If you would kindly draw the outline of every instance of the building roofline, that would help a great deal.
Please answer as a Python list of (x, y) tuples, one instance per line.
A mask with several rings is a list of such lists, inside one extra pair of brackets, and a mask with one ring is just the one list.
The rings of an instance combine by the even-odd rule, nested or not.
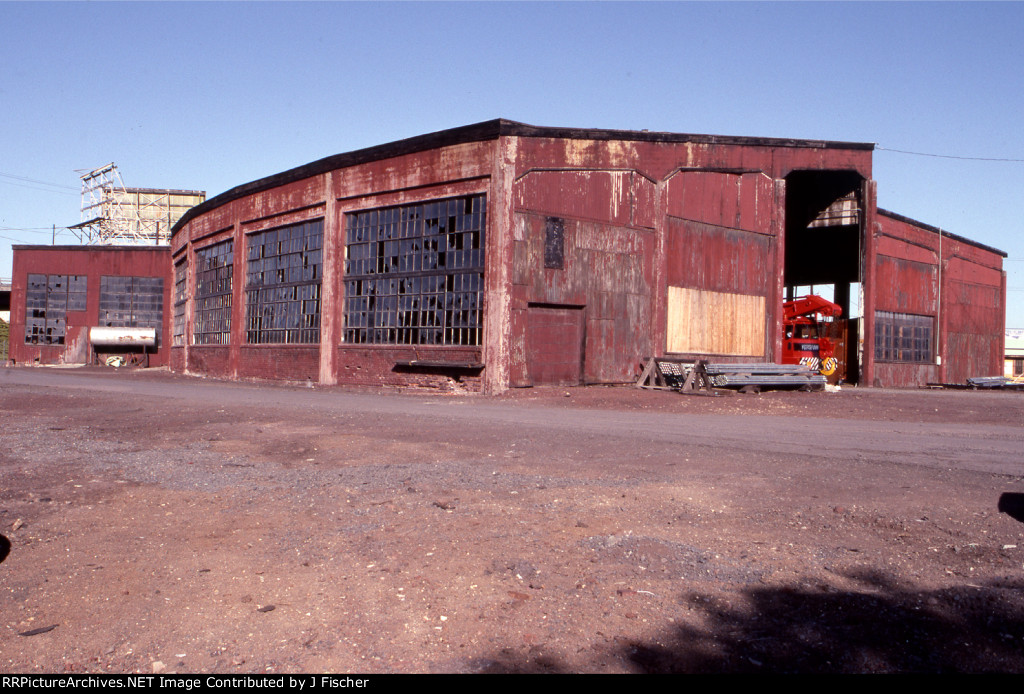
[(999, 255), (1004, 258), (1008, 257), (1008, 253), (1004, 251), (950, 232), (891, 211), (880, 208), (877, 208), (877, 213), (892, 219), (913, 225), (920, 228), (973, 246)]
[(100, 244), (56, 245), (37, 244), (36, 245), (11, 245), (12, 250), (25, 251), (25, 250), (38, 251), (46, 250), (67, 251), (104, 251), (111, 250), (154, 251), (169, 252), (170, 248), (168, 244), (135, 245), (131, 244), (106, 245)]
[(494, 140), (502, 136), (594, 140), (620, 140), (650, 142), (716, 144), (750, 146), (834, 149), (873, 150), (875, 144), (818, 140), (710, 135), (623, 130), (564, 128), (535, 126), (504, 119), (495, 119), (478, 123), (430, 133), (331, 156), (232, 188), (188, 210), (172, 228), (171, 237), (193, 218), (240, 198), (334, 170), (453, 145)]
[(118, 192), (156, 194), (186, 195), (189, 196), (205, 196), (206, 192), (199, 190), (167, 189), (151, 188), (123, 187), (125, 188), (113, 188), (114, 192)]

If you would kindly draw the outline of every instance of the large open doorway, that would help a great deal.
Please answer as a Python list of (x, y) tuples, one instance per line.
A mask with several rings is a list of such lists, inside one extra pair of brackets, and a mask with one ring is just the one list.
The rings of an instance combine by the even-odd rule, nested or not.
[(792, 171), (786, 178), (786, 215), (784, 271), (786, 300), (810, 294), (820, 296), (840, 306), (843, 314), (821, 326), (822, 335), (833, 342), (836, 369), (830, 381), (852, 383), (859, 383), (862, 366), (862, 298), (864, 230), (863, 200), (864, 178), (856, 171), (813, 171)]

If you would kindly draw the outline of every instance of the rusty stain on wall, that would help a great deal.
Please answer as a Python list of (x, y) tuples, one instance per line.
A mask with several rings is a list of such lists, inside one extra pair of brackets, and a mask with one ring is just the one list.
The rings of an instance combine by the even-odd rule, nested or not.
[[(756, 322), (740, 340), (761, 340), (763, 359), (777, 358), (785, 268), (787, 176), (797, 171), (802, 182), (841, 176), (856, 192), (841, 204), (825, 199), (823, 210), (862, 204), (852, 227), (864, 230), (853, 272), (860, 269), (867, 310), (932, 314), (944, 365), (879, 364), (876, 376), (882, 384), (906, 384), (967, 369), (989, 370), (1006, 292), (1000, 252), (947, 234), (939, 251), (935, 230), (896, 215), (875, 213), (871, 144), (539, 127), (499, 120), (430, 134), (328, 158), (230, 190), (192, 211), (174, 228), (173, 260), (192, 262), (195, 246), (235, 238), (237, 258), (244, 258), (246, 233), (318, 217), (324, 218), (325, 269), (321, 344), (301, 357), (270, 345), (253, 352), (243, 341), (244, 296), (236, 287), (233, 344), (222, 348), (184, 344), (171, 358), (173, 367), (240, 375), (262, 373), (288, 378), (312, 368), (321, 382), (441, 385), (450, 375), (397, 368), (400, 361), (449, 364), (454, 360), (483, 364), (482, 371), (462, 379), (467, 388), (494, 392), (535, 383), (535, 373), (550, 368), (566, 377), (550, 344), (569, 335), (567, 326), (578, 317), (580, 380), (587, 383), (631, 381), (642, 358), (665, 353), (669, 288), (746, 297), (763, 305), (762, 318), (725, 317), (730, 322)], [(483, 340), (468, 352), (441, 345), (421, 345), (413, 357), (391, 346), (348, 346), (341, 341), (346, 213), (480, 193), (487, 197)], [(544, 255), (552, 218), (558, 220), (561, 264)], [(971, 354), (954, 367), (956, 344)], [(874, 318), (865, 316), (865, 331), (871, 340)]]

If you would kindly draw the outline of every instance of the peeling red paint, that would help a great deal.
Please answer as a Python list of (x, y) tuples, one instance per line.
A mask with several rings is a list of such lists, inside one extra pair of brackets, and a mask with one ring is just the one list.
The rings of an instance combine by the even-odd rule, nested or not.
[[(309, 378), (324, 383), (457, 385), (491, 393), (552, 378), (559, 382), (578, 378), (558, 365), (570, 363), (548, 347), (561, 340), (580, 363), (579, 381), (618, 382), (634, 379), (642, 357), (664, 354), (666, 346), (666, 296), (671, 286), (764, 298), (766, 360), (777, 359), (781, 348), (780, 309), (786, 279), (787, 177), (794, 172), (838, 173), (858, 182), (860, 258), (849, 262), (865, 287), (865, 346), (872, 346), (874, 310), (935, 315), (944, 365), (878, 365), (868, 347), (861, 369), (868, 383), (913, 385), (924, 379), (958, 376), (972, 369), (989, 370), (1006, 295), (999, 252), (945, 236), (939, 262), (938, 235), (921, 225), (876, 213), (870, 145), (860, 144), (533, 128), (501, 121), (421, 137), (330, 158), (238, 188), (207, 202), (177, 225), (172, 242), (174, 259), (193, 258), (195, 248), (233, 237), (237, 265), (244, 263), (247, 233), (315, 218), (325, 219), (321, 344), (290, 351), (270, 346), (253, 350), (244, 344), (244, 272), (237, 272), (229, 347), (186, 346), (173, 352), (171, 367), (237, 377)], [(487, 196), (483, 343), (475, 348), (366, 346), (342, 344), (344, 223), (347, 212), (481, 193)], [(545, 263), (545, 235), (558, 228), (560, 260)], [(579, 337), (556, 337), (566, 317), (578, 317)], [(959, 345), (971, 355), (955, 365), (954, 345)], [(484, 365), (469, 372), (455, 363)], [(408, 362), (438, 365), (413, 368), (401, 366)]]

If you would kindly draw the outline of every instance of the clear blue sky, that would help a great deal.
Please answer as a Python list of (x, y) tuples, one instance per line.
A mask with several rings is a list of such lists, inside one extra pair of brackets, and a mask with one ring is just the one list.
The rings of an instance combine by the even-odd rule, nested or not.
[[(210, 194), (332, 154), (498, 117), (543, 125), (878, 142), (874, 160), (880, 206), (1008, 252), (1008, 327), (1024, 327), (1024, 237), (1020, 211), (1024, 180), (1024, 3), (305, 3), (0, 3), (0, 277), (11, 274), (10, 243), (50, 243), (50, 228), (79, 222), (79, 171), (116, 161), (127, 186), (206, 190)], [(891, 149), (963, 157), (1016, 159), (1004, 162), (908, 155)], [(76, 242), (66, 230), (57, 242)]]

